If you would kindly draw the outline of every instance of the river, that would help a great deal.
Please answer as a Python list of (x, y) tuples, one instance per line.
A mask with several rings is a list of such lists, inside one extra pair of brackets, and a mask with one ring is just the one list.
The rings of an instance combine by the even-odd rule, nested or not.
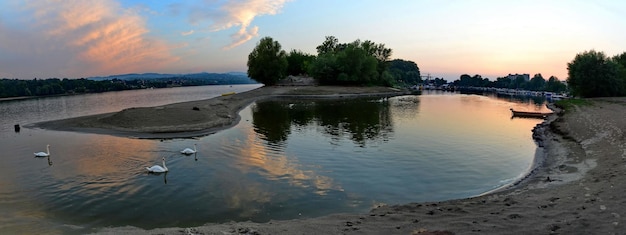
[[(534, 119), (512, 118), (509, 108), (519, 110), (545, 110), (544, 102), (492, 96), (437, 92), (389, 98), (334, 100), (275, 100), (254, 103), (242, 110), (240, 123), (229, 129), (198, 138), (156, 140), (134, 139), (104, 135), (21, 128), (20, 133), (13, 130), (13, 124), (27, 125), (31, 123), (121, 110), (129, 107), (148, 106), (210, 98), (230, 91), (241, 92), (258, 87), (258, 85), (234, 85), (129, 91), (0, 102), (2, 117), (0, 131), (0, 233), (77, 234), (92, 232), (104, 227), (133, 226), (144, 228), (197, 226), (209, 222), (250, 221), (263, 222), (275, 219), (307, 218), (337, 213), (363, 213), (380, 204), (396, 204), (464, 198), (481, 194), (513, 182), (527, 173), (537, 149), (530, 130), (542, 120)], [(160, 163), (163, 157), (170, 171), (166, 174), (146, 174), (145, 167)], [(196, 144), (199, 153), (190, 156), (182, 155), (179, 151)], [(51, 157), (35, 158), (33, 152), (44, 151), (48, 143), (50, 147)]]

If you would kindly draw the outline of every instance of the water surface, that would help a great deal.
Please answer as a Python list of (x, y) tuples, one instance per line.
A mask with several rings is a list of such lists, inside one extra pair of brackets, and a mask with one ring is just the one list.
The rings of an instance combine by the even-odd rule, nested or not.
[[(211, 135), (193, 139), (144, 140), (103, 135), (28, 129), (15, 134), (11, 124), (25, 120), (42, 121), (74, 116), (81, 111), (62, 103), (77, 103), (81, 96), (45, 99), (27, 104), (19, 103), (26, 111), (12, 111), (10, 121), (3, 121), (0, 147), (4, 150), (0, 159), (0, 232), (17, 233), (87, 233), (103, 227), (131, 225), (144, 228), (197, 226), (209, 222), (246, 221), (264, 222), (273, 219), (307, 218), (336, 213), (362, 213), (377, 205), (443, 200), (474, 196), (513, 182), (528, 170), (536, 150), (530, 131), (541, 120), (512, 118), (509, 109), (544, 109), (542, 103), (485, 96), (448, 93), (430, 93), (419, 96), (402, 96), (390, 98), (335, 100), (277, 100), (255, 103), (241, 111), (242, 121), (234, 127)], [(147, 174), (144, 167), (159, 163), (164, 156), (170, 171), (166, 174)], [(51, 145), (52, 156), (48, 158), (35, 158), (32, 152), (44, 150), (47, 143)], [(188, 157), (178, 151), (197, 143), (199, 153)], [(49, 118), (34, 111), (49, 107), (58, 115)], [(16, 103), (0, 103), (0, 109), (17, 110), (10, 107)], [(105, 94), (98, 101), (113, 99)]]

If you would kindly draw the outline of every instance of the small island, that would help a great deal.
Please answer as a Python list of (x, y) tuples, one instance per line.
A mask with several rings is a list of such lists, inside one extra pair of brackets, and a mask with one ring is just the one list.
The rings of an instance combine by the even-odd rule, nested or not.
[(405, 94), (409, 91), (394, 88), (377, 86), (370, 87), (356, 86), (267, 86), (241, 93), (224, 95), (212, 99), (179, 103), (153, 107), (128, 108), (119, 112), (95, 115), (45, 122), (35, 124), (37, 127), (54, 130), (107, 134), (137, 138), (181, 138), (201, 136), (207, 135), (232, 126), (238, 123), (239, 119), (238, 111), (255, 101), (273, 97), (294, 98), (339, 98), (369, 96), (387, 97)]

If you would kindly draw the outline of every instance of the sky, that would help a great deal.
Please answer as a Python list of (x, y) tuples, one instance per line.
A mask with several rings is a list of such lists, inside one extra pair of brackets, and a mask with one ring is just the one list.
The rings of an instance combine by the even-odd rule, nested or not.
[(419, 67), (422, 74), (454, 81), (463, 74), (478, 75), (491, 80), (511, 74), (541, 74), (546, 79), (553, 75), (564, 81), (567, 77), (567, 63), (572, 61), (576, 54), (591, 50), (603, 51), (608, 57), (626, 52), (626, 1), (550, 0), (332, 0), (122, 0), (6, 0), (0, 2), (0, 78), (32, 79), (37, 78), (78, 78), (133, 73), (147, 73), (247, 72), (247, 57), (262, 37), (270, 37), (279, 42), (285, 51), (297, 50), (316, 55), (316, 47), (323, 42), (326, 36), (334, 36), (344, 44), (360, 39), (380, 43), (393, 50), (392, 58), (414, 61)]

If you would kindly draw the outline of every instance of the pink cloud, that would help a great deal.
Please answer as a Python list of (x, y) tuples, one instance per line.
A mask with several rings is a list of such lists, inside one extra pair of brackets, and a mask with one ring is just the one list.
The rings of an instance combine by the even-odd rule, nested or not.
[(159, 71), (169, 64), (175, 62), (180, 59), (169, 54), (172, 47), (161, 41), (151, 38), (147, 35), (149, 31), (142, 17), (134, 11), (122, 8), (116, 2), (92, 0), (55, 0), (43, 1), (37, 0), (27, 2), (26, 7), (34, 16), (34, 24), (29, 26), (33, 28), (25, 32), (31, 40), (37, 41), (35, 45), (41, 45), (35, 49), (37, 53), (24, 51), (40, 58), (49, 58), (49, 63), (54, 63), (56, 71), (47, 72), (51, 74), (61, 74), (61, 76), (75, 77), (149, 71)]
[(276, 15), (288, 0), (234, 0), (232, 1), (228, 1), (219, 7), (219, 11), (212, 11), (200, 12), (196, 11), (191, 14), (191, 21), (195, 23), (205, 19), (214, 21), (210, 28), (211, 31), (221, 31), (235, 27), (239, 27), (239, 30), (235, 33), (231, 35), (231, 43), (223, 48), (230, 49), (238, 46), (258, 36), (259, 27), (255, 26), (251, 26), (252, 21), (258, 16), (267, 15)]

